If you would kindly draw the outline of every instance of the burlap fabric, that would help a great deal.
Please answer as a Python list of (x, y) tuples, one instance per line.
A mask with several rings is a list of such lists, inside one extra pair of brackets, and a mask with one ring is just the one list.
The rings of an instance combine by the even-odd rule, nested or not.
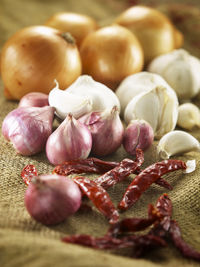
[[(35, 164), (40, 173), (50, 173), (53, 168), (48, 162), (44, 153), (31, 157), (24, 157), (16, 154), (11, 144), (5, 141), (1, 134), (0, 139), (0, 267), (27, 266), (38, 267), (43, 266), (72, 266), (76, 267), (105, 266), (146, 266), (199, 266), (195, 262), (183, 258), (172, 245), (167, 248), (159, 249), (149, 254), (143, 259), (130, 259), (130, 251), (124, 250), (117, 252), (95, 250), (79, 246), (62, 243), (59, 239), (69, 234), (88, 234), (100, 236), (106, 232), (108, 225), (107, 220), (95, 210), (86, 213), (80, 211), (63, 223), (52, 227), (44, 226), (31, 219), (24, 206), (24, 193), (26, 188), (20, 176), (22, 168), (28, 164)], [(54, 12), (66, 10), (83, 13), (93, 16), (103, 25), (110, 23), (114, 17), (131, 4), (138, 3), (151, 3), (170, 15), (179, 28), (185, 35), (185, 47), (200, 58), (200, 18), (199, 1), (187, 1), (188, 5), (182, 5), (184, 1), (180, 1), (175, 4), (171, 1), (129, 1), (87, 0), (77, 1), (71, 0), (65, 1), (59, 0), (55, 1), (51, 0), (36, 1), (32, 0), (0, 0), (0, 41), (1, 45), (17, 30), (25, 26), (36, 24), (42, 24)], [(177, 158), (185, 160), (190, 159), (196, 159), (197, 165), (195, 172), (185, 175), (180, 171), (169, 174), (166, 178), (174, 188), (169, 194), (173, 202), (173, 218), (179, 222), (185, 240), (200, 251), (200, 181), (199, 177), (200, 169), (199, 165), (200, 155), (194, 152)], [(122, 214), (121, 218), (128, 216), (146, 216), (148, 203), (154, 203), (159, 196), (166, 191), (157, 185), (153, 185), (130, 210)], [(6, 101), (3, 95), (3, 86), (1, 81), (0, 88), (0, 118), (1, 124), (6, 114), (17, 106), (17, 102)], [(108, 190), (113, 201), (116, 205), (130, 180)], [(156, 142), (145, 155), (145, 166), (157, 160), (155, 151)], [(120, 160), (127, 155), (121, 147), (115, 154), (106, 159)], [(200, 130), (197, 129), (191, 133), (200, 140)]]

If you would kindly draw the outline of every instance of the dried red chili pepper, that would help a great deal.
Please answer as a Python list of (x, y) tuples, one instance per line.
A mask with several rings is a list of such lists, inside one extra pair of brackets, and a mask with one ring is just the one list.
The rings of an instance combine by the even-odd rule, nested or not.
[(147, 235), (137, 236), (133, 235), (121, 238), (116, 238), (109, 236), (105, 236), (98, 238), (88, 235), (71, 235), (73, 236), (68, 236), (62, 239), (63, 242), (77, 244), (86, 246), (99, 249), (116, 249), (132, 247), (134, 248), (152, 246), (156, 246), (154, 245), (161, 246), (165, 246), (166, 244), (164, 240), (159, 237), (158, 237), (151, 235)]
[(168, 231), (170, 227), (170, 222), (172, 214), (172, 203), (169, 197), (165, 192), (164, 194), (159, 197), (156, 204), (156, 209), (157, 211), (160, 215), (161, 220), (154, 225), (154, 228), (153, 228), (151, 233), (156, 234), (162, 237), (166, 235), (163, 231)]
[(156, 181), (155, 182), (155, 183), (169, 190), (172, 190), (174, 188), (164, 179), (160, 178)]
[(159, 197), (156, 203), (156, 208), (163, 217), (167, 216), (171, 217), (172, 215), (172, 203), (168, 195), (168, 194), (165, 193)]
[(116, 162), (113, 162), (105, 161), (95, 158), (89, 158), (85, 159), (80, 159), (71, 161), (63, 162), (65, 163), (59, 165), (54, 168), (53, 173), (55, 173), (61, 175), (68, 176), (66, 175), (77, 173), (75, 174), (86, 173), (95, 173), (99, 174), (104, 173), (115, 167), (120, 163)]
[(200, 262), (200, 252), (199, 252), (195, 250), (185, 242), (182, 238), (180, 228), (178, 224), (175, 220), (171, 220), (170, 225), (169, 234), (171, 238), (171, 239), (178, 250), (181, 252), (184, 257), (190, 258), (196, 260)]
[(21, 176), (23, 180), (26, 185), (29, 185), (33, 177), (38, 175), (38, 174), (37, 170), (35, 166), (30, 164), (30, 165), (25, 166), (22, 171), (21, 174)]
[[(66, 176), (71, 174), (90, 173), (102, 174), (108, 172), (117, 166), (119, 170), (119, 165), (122, 167), (123, 164), (119, 164), (121, 163), (117, 162), (104, 161), (93, 157), (93, 158), (84, 159), (80, 159), (71, 161), (64, 162), (64, 163), (59, 165), (54, 168), (53, 173)], [(116, 181), (112, 183), (112, 175), (117, 174), (117, 169), (112, 171), (114, 172), (108, 173), (102, 176), (103, 177), (96, 178), (100, 181), (101, 179), (102, 181), (107, 179), (111, 186), (117, 183), (117, 178)], [(172, 189), (171, 185), (170, 185), (163, 179), (158, 179), (157, 184), (170, 190)], [(132, 173), (137, 174), (139, 174), (141, 171), (138, 163), (138, 168), (135, 169), (135, 163), (132, 164), (134, 168), (130, 173), (125, 176), (121, 175), (123, 177), (122, 180), (124, 179)], [(142, 161), (140, 165), (142, 164), (144, 159), (143, 156), (143, 152), (141, 151), (136, 154)], [(126, 159), (125, 158), (124, 163), (125, 165), (129, 161), (131, 167), (131, 165), (132, 159)], [(106, 189), (106, 184), (105, 187)]]
[(117, 166), (113, 169), (107, 172), (103, 175), (94, 180), (96, 181), (95, 182), (100, 185), (104, 188), (106, 189), (111, 186), (115, 185), (117, 183), (122, 181), (131, 174), (135, 172), (142, 164), (144, 161), (144, 155), (142, 150), (141, 149), (137, 149), (136, 152), (136, 157), (135, 161), (129, 159), (125, 159), (120, 162), (118, 166)]
[(119, 215), (107, 192), (100, 186), (93, 181), (85, 177), (77, 177), (73, 178), (74, 182), (77, 183), (80, 188), (87, 197), (91, 200), (98, 210), (108, 218), (110, 223), (112, 224), (117, 222), (119, 218)]
[(123, 219), (119, 222), (113, 225), (109, 228), (107, 233), (106, 235), (115, 237), (125, 232), (133, 232), (145, 230), (148, 227), (152, 225), (155, 221), (160, 220), (160, 214), (157, 209), (155, 209), (153, 205), (149, 205), (148, 210), (148, 214), (149, 214), (148, 218), (127, 218)]
[(133, 248), (132, 258), (133, 257), (138, 258), (142, 256), (147, 253), (153, 249), (157, 247), (163, 247), (167, 246), (167, 245), (166, 241), (162, 238), (158, 236), (149, 234), (145, 234), (147, 235), (136, 236), (132, 236), (128, 237), (129, 240), (133, 238), (135, 239), (135, 245)]
[(149, 188), (151, 184), (158, 180), (161, 176), (169, 172), (170, 172), (181, 169), (186, 169), (186, 163), (180, 160), (163, 160), (165, 161), (155, 163), (151, 165), (145, 169), (138, 175), (135, 178), (129, 186), (124, 194), (122, 199), (118, 206), (118, 208), (122, 210), (126, 210), (132, 206), (140, 197), (144, 191), (145, 191)]

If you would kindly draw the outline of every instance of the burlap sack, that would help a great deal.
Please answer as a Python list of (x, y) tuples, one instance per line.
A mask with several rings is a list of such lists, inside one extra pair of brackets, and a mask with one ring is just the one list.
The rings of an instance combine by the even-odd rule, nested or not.
[[(29, 216), (24, 205), (24, 193), (26, 188), (20, 176), (22, 168), (28, 164), (34, 164), (38, 169), (40, 173), (50, 173), (53, 168), (48, 162), (44, 153), (31, 157), (24, 157), (16, 154), (11, 144), (5, 141), (1, 134), (0, 139), (0, 266), (5, 267), (22, 266), (26, 267), (51, 266), (89, 267), (96, 266), (139, 266), (199, 266), (193, 261), (184, 259), (172, 245), (167, 248), (158, 249), (142, 259), (130, 259), (130, 251), (124, 250), (117, 252), (95, 250), (76, 245), (66, 244), (60, 241), (61, 237), (71, 234), (89, 234), (97, 236), (103, 235), (109, 226), (107, 220), (96, 210), (87, 213), (79, 211), (64, 222), (56, 226), (47, 227), (38, 223)], [(28, 25), (41, 24), (52, 14), (58, 11), (71, 11), (83, 13), (90, 15), (97, 19), (102, 26), (107, 24), (131, 3), (147, 3), (148, 1), (84, 0), (80, 1), (69, 0), (65, 1), (59, 0), (55, 1), (51, 0), (36, 1), (32, 0), (0, 0), (0, 46), (17, 30)], [(179, 171), (166, 175), (166, 179), (171, 183), (174, 188), (169, 194), (173, 202), (173, 218), (179, 222), (185, 240), (200, 252), (200, 203), (199, 154), (193, 152), (177, 158), (184, 160), (196, 159), (197, 167), (195, 172), (186, 175)], [(186, 1), (195, 4), (184, 6), (182, 0), (180, 5), (172, 4), (173, 1), (161, 1), (169, 3), (160, 5), (160, 1), (151, 1), (167, 14), (171, 16), (177, 26), (185, 35), (185, 48), (200, 58), (200, 18), (199, 1)], [(156, 185), (152, 185), (150, 189), (145, 192), (139, 201), (128, 211), (122, 214), (121, 218), (128, 216), (146, 216), (148, 203), (154, 203), (165, 190)], [(1, 81), (0, 88), (0, 123), (3, 119), (12, 109), (16, 108), (18, 103), (6, 100), (3, 95), (3, 85)], [(113, 202), (117, 204), (130, 180), (114, 187), (109, 190)], [(157, 160), (155, 152), (156, 142), (145, 155), (145, 166)], [(128, 155), (121, 149), (106, 159), (120, 160)], [(200, 131), (197, 129), (191, 133), (200, 140)]]

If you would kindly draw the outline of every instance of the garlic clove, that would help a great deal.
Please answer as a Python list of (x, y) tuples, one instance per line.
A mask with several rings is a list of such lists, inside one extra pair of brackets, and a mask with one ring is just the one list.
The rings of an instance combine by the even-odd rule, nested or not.
[(154, 139), (154, 133), (152, 128), (150, 125), (150, 124), (143, 120), (138, 120), (140, 119), (136, 120), (132, 120), (129, 124), (125, 130), (124, 135), (123, 141), (123, 145), (127, 153), (134, 156), (136, 153), (136, 149), (138, 148), (143, 150), (144, 151), (148, 149), (152, 144)]
[(178, 108), (178, 117), (177, 124), (178, 126), (187, 130), (192, 130), (195, 126), (200, 127), (200, 111), (198, 107), (195, 104), (191, 103), (183, 103), (185, 104), (181, 104)]
[(137, 95), (144, 92), (147, 92), (153, 89), (157, 86), (163, 86), (171, 89), (169, 85), (167, 83), (160, 75), (144, 71), (139, 73), (131, 75), (127, 77), (123, 80), (119, 86), (116, 91), (116, 95), (117, 95), (120, 101), (121, 109), (121, 114), (123, 115), (125, 109), (129, 102)]
[(58, 127), (49, 137), (46, 144), (46, 155), (50, 162), (54, 165), (60, 164), (68, 160), (83, 159), (87, 158), (91, 150), (92, 146), (92, 139), (91, 134), (87, 127), (74, 118), (71, 114), (68, 114), (64, 121)]
[(14, 110), (9, 113), (5, 118), (2, 125), (2, 133), (6, 140), (11, 142), (18, 153), (24, 155), (33, 155), (42, 151), (45, 146), (47, 139), (52, 132), (52, 126), (54, 114), (54, 107), (44, 106), (46, 107), (21, 107)]
[(110, 154), (114, 152), (119, 148), (122, 143), (124, 131), (124, 129), (123, 125), (119, 116), (119, 112), (116, 106), (115, 106), (111, 109), (107, 109), (102, 112), (92, 112), (80, 118), (79, 121), (87, 126), (90, 131), (92, 135), (92, 153), (97, 156), (105, 156)]
[(172, 52), (162, 55), (154, 59), (150, 64), (147, 69), (151, 72), (159, 74), (163, 77), (176, 92), (179, 99), (190, 99), (197, 95), (200, 91), (200, 78), (199, 74), (200, 70), (200, 60), (197, 58), (189, 54), (186, 50), (182, 49), (177, 49)]
[(77, 94), (77, 95), (71, 93), (66, 90), (63, 90), (59, 89), (58, 81), (54, 81), (56, 82), (56, 87), (51, 90), (49, 94), (49, 102), (50, 106), (54, 107), (57, 116), (62, 119), (65, 119), (68, 114), (72, 114), (74, 118), (78, 118), (83, 115), (91, 111), (92, 109), (92, 99), (88, 96), (82, 96)]
[(200, 152), (200, 145), (198, 140), (190, 134), (184, 131), (176, 130), (168, 133), (163, 136), (160, 140), (157, 147), (158, 154), (160, 158), (164, 159), (168, 159), (170, 156), (183, 154), (187, 152), (194, 151)]
[(23, 96), (20, 101), (18, 107), (40, 107), (47, 106), (49, 105), (48, 100), (48, 95), (40, 92), (32, 92)]
[(92, 100), (92, 111), (102, 111), (108, 108), (109, 109), (114, 108), (112, 107), (117, 106), (117, 107), (120, 112), (120, 103), (118, 98), (114, 92), (105, 85), (99, 82), (96, 82), (91, 76), (87, 75), (82, 75), (70, 86), (68, 87), (67, 91), (71, 94), (78, 95), (83, 97), (87, 97), (89, 96)]
[(153, 129), (155, 138), (159, 139), (162, 136), (166, 133), (173, 130), (176, 125), (178, 114), (178, 101), (175, 93), (172, 89), (162, 86), (158, 86), (148, 92), (144, 92), (134, 97), (128, 104), (125, 110), (124, 115), (125, 120), (127, 124), (132, 120), (141, 119), (146, 121), (150, 124)]

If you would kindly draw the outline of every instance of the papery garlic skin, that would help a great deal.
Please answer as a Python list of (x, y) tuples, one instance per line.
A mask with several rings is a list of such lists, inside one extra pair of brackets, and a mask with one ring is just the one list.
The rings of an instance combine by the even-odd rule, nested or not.
[(55, 108), (56, 115), (61, 119), (65, 119), (68, 114), (71, 113), (74, 118), (78, 118), (91, 111), (92, 109), (92, 99), (88, 96), (86, 96), (76, 95), (68, 92), (68, 90), (63, 90), (59, 89), (59, 85), (57, 81), (55, 81), (56, 83), (56, 87), (51, 90), (49, 94), (49, 105)]
[(5, 118), (2, 125), (2, 133), (6, 140), (10, 141), (13, 145), (16, 151), (20, 154), (28, 156), (33, 155), (40, 152), (44, 149), (46, 142), (48, 138), (52, 132), (52, 128), (54, 113), (54, 107), (44, 106), (46, 107), (21, 107), (14, 110), (9, 113)]
[(107, 109), (102, 112), (92, 112), (80, 118), (79, 121), (87, 126), (91, 133), (92, 137), (92, 154), (96, 156), (105, 156), (110, 154), (114, 152), (119, 148), (122, 143), (124, 131), (124, 128), (120, 118), (118, 110), (116, 106), (115, 106), (111, 109)]
[(127, 153), (134, 156), (136, 153), (136, 149), (138, 148), (143, 150), (144, 151), (148, 149), (152, 144), (154, 139), (154, 133), (152, 128), (150, 125), (150, 124), (143, 120), (132, 120), (129, 124), (125, 130), (124, 135), (123, 141), (123, 145)]
[(82, 124), (74, 118), (73, 118), (71, 114), (68, 114), (64, 121), (58, 127), (49, 137), (46, 144), (46, 154), (49, 161), (54, 165), (60, 164), (68, 160), (83, 159), (87, 158), (91, 150), (92, 146), (92, 137), (90, 132), (85, 125)]
[(189, 173), (193, 172), (196, 168), (196, 160), (188, 160), (186, 163), (187, 169), (186, 167), (185, 173)]
[(163, 159), (167, 159), (174, 155), (179, 155), (183, 154), (187, 152), (194, 151), (200, 152), (200, 144), (198, 140), (190, 134), (184, 131), (176, 130), (168, 133), (163, 136), (160, 140), (157, 146), (157, 150), (159, 157)]
[(181, 104), (178, 108), (178, 117), (177, 124), (178, 126), (187, 130), (191, 130), (195, 127), (200, 127), (200, 111), (198, 107), (195, 104), (191, 103), (183, 103), (185, 104)]
[(160, 74), (175, 91), (179, 99), (190, 99), (197, 95), (200, 91), (200, 61), (198, 58), (191, 55), (183, 49), (178, 49), (168, 53), (160, 56), (156, 58), (152, 61), (148, 67), (148, 71), (155, 73)]
[(137, 95), (144, 92), (147, 92), (153, 89), (157, 86), (161, 86), (172, 89), (171, 88), (167, 83), (160, 75), (148, 72), (142, 71), (144, 72), (137, 73), (129, 76), (124, 79), (119, 86), (116, 91), (116, 94), (120, 101), (121, 109), (121, 114), (123, 115), (126, 107), (131, 100)]
[(168, 132), (172, 131), (175, 127), (177, 122), (178, 112), (178, 102), (177, 97), (175, 93), (172, 89), (165, 87), (161, 86), (157, 86), (157, 87), (147, 92), (144, 92), (134, 97), (128, 104), (125, 110), (124, 115), (125, 120), (127, 124), (132, 120), (141, 119), (145, 120), (150, 124), (153, 129), (155, 138), (158, 139)]
[(106, 109), (112, 108), (116, 105), (118, 109), (120, 112), (120, 103), (118, 98), (114, 92), (105, 85), (99, 82), (96, 82), (91, 76), (87, 75), (82, 75), (71, 85), (67, 88), (67, 92), (68, 92), (72, 94), (77, 95), (84, 97), (90, 97), (92, 100), (92, 111), (103, 111)]

